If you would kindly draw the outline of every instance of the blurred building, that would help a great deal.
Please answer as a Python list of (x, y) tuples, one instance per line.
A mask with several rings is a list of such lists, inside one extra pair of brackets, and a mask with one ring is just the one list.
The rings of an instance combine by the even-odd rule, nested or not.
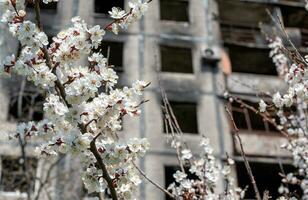
[[(140, 79), (150, 81), (151, 85), (145, 92), (143, 98), (151, 100), (142, 107), (142, 114), (140, 118), (124, 118), (121, 134), (127, 137), (147, 137), (151, 144), (151, 149), (144, 158), (139, 161), (140, 166), (150, 178), (166, 187), (173, 179), (172, 174), (177, 168), (177, 160), (175, 152), (167, 142), (161, 105), (162, 101), (158, 80), (165, 90), (184, 133), (185, 139), (195, 154), (199, 151), (198, 143), (203, 134), (210, 139), (217, 159), (224, 163), (226, 153), (237, 161), (233, 171), (237, 183), (243, 188), (248, 185), (247, 199), (253, 199), (254, 195), (240, 153), (238, 143), (232, 138), (232, 128), (225, 110), (226, 101), (222, 98), (225, 91), (242, 98), (249, 104), (257, 107), (258, 97), (263, 92), (273, 92), (284, 88), (283, 82), (279, 79), (274, 65), (269, 57), (269, 50), (265, 36), (260, 29), (279, 35), (279, 31), (270, 28), (276, 26), (267, 11), (275, 17), (279, 16), (296, 46), (304, 53), (306, 49), (308, 36), (308, 16), (304, 8), (304, 0), (153, 0), (145, 17), (126, 31), (120, 32), (118, 36), (108, 33), (101, 47), (104, 53), (110, 48), (110, 63), (115, 65), (120, 77), (120, 85), (130, 85), (133, 80)], [(288, 171), (292, 162), (289, 154), (281, 150), (280, 146), (284, 139), (273, 127), (253, 113), (234, 103), (229, 104), (236, 122), (239, 128), (244, 147), (260, 190), (269, 189), (272, 196), (276, 196), (280, 181), (277, 171)], [(104, 26), (110, 22), (108, 11), (114, 6), (128, 9), (127, 0), (61, 0), (57, 3), (42, 7), (42, 20), (45, 30), (51, 38), (64, 28), (69, 26), (71, 17), (79, 15), (89, 24)], [(39, 120), (43, 117), (41, 101), (42, 97), (33, 90), (29, 91), (30, 97), (25, 97), (22, 112), (18, 115), (17, 97), (23, 81), (18, 79), (14, 83), (5, 81), (2, 84), (0, 129), (1, 133), (14, 129), (19, 118)], [(9, 171), (5, 171), (4, 166), (20, 155), (19, 147), (12, 148), (10, 143), (3, 141), (0, 146), (1, 164), (0, 199), (16, 197), (14, 190), (8, 186), (4, 178)], [(0, 59), (11, 53), (18, 53), (18, 46), (1, 27), (0, 46)], [(165, 199), (165, 195), (145, 180), (138, 194), (138, 199), (147, 200)], [(61, 162), (60, 169), (70, 169), (75, 165), (73, 159), (68, 158)], [(54, 187), (59, 194), (68, 187), (66, 183), (55, 182)], [(69, 188), (82, 196), (82, 183), (73, 181), (80, 186)], [(221, 181), (218, 186), (218, 190), (223, 190), (225, 182)], [(41, 164), (36, 164), (35, 170), (40, 174)], [(29, 156), (34, 152), (29, 146)], [(61, 195), (55, 195), (55, 199), (61, 199)], [(33, 16), (31, 5), (28, 12)]]

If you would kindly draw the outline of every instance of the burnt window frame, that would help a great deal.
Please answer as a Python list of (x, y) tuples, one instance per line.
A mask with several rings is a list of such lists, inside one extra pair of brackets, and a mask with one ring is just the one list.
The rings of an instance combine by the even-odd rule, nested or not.
[[(218, 11), (220, 14), (224, 6), (225, 7), (229, 7), (225, 5), (219, 5), (225, 3), (229, 4), (232, 8), (232, 3), (237, 4), (242, 4), (241, 7), (243, 8), (247, 8), (247, 6), (252, 6), (251, 10), (255, 11), (255, 9), (261, 10), (259, 11), (264, 11), (264, 13), (266, 17), (267, 18), (263, 19), (267, 21), (262, 21), (263, 24), (267, 24), (271, 22), (271, 20), (270, 16), (267, 15), (266, 10), (265, 8), (270, 9), (268, 10), (273, 11), (275, 8), (275, 6), (269, 3), (264, 3), (256, 2), (250, 1), (252, 2), (242, 2), (237, 0), (233, 1), (225, 0), (218, 0)], [(229, 25), (240, 26), (250, 28), (259, 28), (259, 21), (252, 24), (252, 22), (246, 22), (227, 20), (223, 20), (221, 15), (219, 18), (219, 23), (225, 25)], [(257, 7), (265, 7), (264, 9), (264, 10)], [(240, 6), (236, 5), (235, 4), (235, 8), (237, 8)]]
[[(240, 104), (234, 101), (232, 103), (230, 102), (229, 101), (228, 105), (231, 111), (235, 123), (240, 130), (247, 131), (251, 133), (263, 133), (272, 134), (270, 133), (276, 134), (278, 131), (275, 127), (258, 115), (258, 113), (255, 113), (247, 108), (242, 106), (243, 107), (238, 106), (234, 106), (235, 102), (236, 104)], [(259, 129), (253, 128), (253, 124), (252, 122), (254, 119), (261, 120), (263, 121), (264, 129)], [(235, 116), (234, 112), (241, 114), (239, 115), (244, 115), (245, 122), (246, 126), (244, 128), (240, 123), (236, 123), (238, 122), (237, 119), (241, 120), (241, 117), (239, 117)], [(246, 100), (242, 100), (242, 101), (250, 106), (252, 106), (256, 109), (258, 110), (257, 102), (245, 99)], [(254, 116), (254, 118), (250, 117), (253, 116)], [(230, 124), (232, 123), (230, 120)]]
[[(172, 0), (174, 2), (171, 2), (171, 0), (163, 0), (159, 0), (159, 17), (160, 21), (165, 22), (185, 23), (190, 23), (190, 2), (189, 0)], [(176, 19), (175, 15), (170, 14), (169, 18), (163, 13), (167, 12), (165, 11), (168, 7), (164, 9), (164, 4), (176, 4), (177, 2), (178, 1), (180, 3), (186, 4), (184, 9), (186, 13), (181, 19)], [(171, 5), (166, 5), (169, 6)], [(173, 17), (175, 18), (172, 18)]]
[[(191, 46), (178, 46), (160, 43), (159, 46), (160, 61), (161, 69), (160, 69), (162, 73), (171, 73), (190, 74), (194, 74), (193, 52), (193, 47)], [(187, 63), (181, 62), (182, 61), (175, 58), (175, 62), (172, 62), (172, 57), (175, 57), (172, 55), (178, 55), (180, 54), (184, 54), (179, 56), (182, 57), (182, 58), (188, 60)], [(184, 65), (179, 69), (181, 70), (176, 70), (176, 69), (179, 64), (180, 64)], [(181, 61), (179, 63), (175, 63), (179, 61)], [(183, 66), (186, 65), (188, 66)]]
[[(264, 76), (268, 76), (277, 77), (278, 73), (275, 64), (274, 64), (269, 56), (270, 49), (268, 47), (264, 46), (260, 47), (256, 45), (256, 46), (252, 47), (240, 44), (236, 44), (227, 42), (224, 43), (224, 48), (226, 51), (230, 59), (232, 72), (236, 73), (247, 74), (259, 75)], [(269, 67), (268, 71), (265, 70), (268, 70), (264, 68), (263, 71), (256, 71), (249, 69), (249, 66), (245, 66), (241, 64), (240, 66), (233, 62), (236, 61), (238, 64), (238, 59), (234, 59), (234, 56), (240, 55), (243, 57), (240, 59), (246, 59), (245, 55), (244, 55), (239, 52), (246, 52), (248, 57), (249, 53), (256, 55), (260, 53), (260, 54), (264, 59), (263, 60), (257, 59), (261, 61), (259, 62), (265, 62), (262, 64), (266, 63), (265, 67)], [(268, 53), (265, 52), (267, 49)], [(236, 48), (234, 49), (232, 51), (232, 48)], [(236, 53), (235, 49), (237, 49)], [(244, 50), (246, 49), (247, 51)], [(255, 51), (257, 52), (252, 52)]]
[[(265, 37), (261, 32), (261, 29), (256, 19), (254, 21), (251, 15), (249, 19), (253, 20), (249, 24), (249, 20), (245, 20), (232, 18), (232, 20), (225, 18), (233, 12), (230, 13), (222, 16), (222, 18), (219, 18), (220, 29), (223, 37), (222, 40), (226, 49), (231, 45), (235, 45), (245, 47), (251, 49), (252, 52), (255, 49), (257, 52), (260, 47), (265, 48), (268, 44)], [(242, 2), (238, 1), (218, 0), (218, 8), (221, 14), (223, 10), (228, 8), (228, 6), (232, 7), (236, 6), (240, 6), (244, 8), (246, 6), (251, 6), (250, 9), (256, 8), (258, 11), (266, 13), (266, 11), (261, 8), (267, 8), (274, 12), (278, 7), (275, 5), (270, 3), (268, 4), (264, 3), (252, 2)], [(269, 69), (263, 68), (261, 72), (256, 67), (254, 71), (249, 69), (253, 69), (248, 66), (236, 67), (233, 65), (234, 61), (229, 53), (230, 60), (232, 64), (232, 72), (244, 73), (260, 75), (276, 76), (279, 74), (275, 70), (275, 66)], [(261, 20), (263, 24), (269, 24), (273, 23), (270, 17), (261, 17), (264, 15), (258, 14), (255, 16), (260, 16), (260, 20)], [(269, 60), (265, 60), (265, 55), (263, 60), (259, 61), (261, 63), (267, 63), (269, 68), (270, 66)], [(223, 3), (227, 3), (227, 8), (224, 8), (225, 4)], [(266, 59), (270, 56), (266, 55)], [(256, 52), (260, 55), (261, 57), (260, 53)], [(249, 51), (247, 54), (249, 55)], [(274, 64), (271, 65), (274, 66)]]
[[(169, 103), (175, 116), (183, 134), (190, 135), (190, 136), (199, 135), (199, 131), (198, 112), (198, 102), (179, 101), (175, 100), (169, 100)], [(195, 116), (195, 120), (190, 120), (194, 124), (191, 126), (187, 125), (183, 126), (183, 120), (180, 119), (182, 118), (177, 117), (177, 109), (173, 108), (174, 104), (178, 104), (176, 106), (186, 105), (191, 106), (193, 106), (194, 111), (192, 112), (195, 112), (190, 114)], [(168, 124), (166, 126), (165, 121), (164, 114), (162, 115), (163, 123), (163, 133), (166, 134), (171, 132), (170, 128)], [(163, 101), (162, 103), (161, 101), (161, 105), (164, 105)], [(188, 129), (191, 129), (189, 132)]]

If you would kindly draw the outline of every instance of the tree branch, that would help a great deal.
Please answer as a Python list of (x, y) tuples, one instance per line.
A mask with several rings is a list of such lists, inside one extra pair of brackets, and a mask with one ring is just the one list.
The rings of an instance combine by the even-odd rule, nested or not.
[(243, 158), (246, 169), (250, 178), (251, 182), (252, 183), (255, 194), (257, 200), (262, 200), (261, 197), (260, 193), (259, 191), (255, 180), (250, 166), (245, 154), (242, 141), (239, 135), (239, 129), (238, 129), (236, 124), (230, 111), (226, 105), (225, 107), (226, 111), (231, 121), (233, 128), (233, 132), (238, 141), (240, 145), (241, 155)]
[(96, 145), (95, 141), (96, 142), (97, 137), (96, 137), (91, 141), (90, 146), (90, 150), (93, 154), (95, 157), (97, 161), (97, 163), (99, 167), (103, 172), (103, 177), (106, 181), (108, 185), (111, 195), (113, 200), (118, 200), (117, 193), (115, 189), (115, 186), (113, 182), (113, 179), (110, 177), (106, 167), (97, 149)]
[[(91, 141), (90, 146), (90, 151), (92, 152), (96, 159), (99, 167), (103, 172), (103, 177), (106, 181), (108, 185), (111, 195), (113, 200), (118, 200), (116, 191), (114, 186), (113, 181), (109, 175), (109, 174), (105, 165), (98, 151), (97, 150), (96, 145), (95, 143), (98, 136)], [(66, 100), (66, 95), (64, 87), (61, 83), (57, 76), (57, 80), (55, 82), (56, 89), (58, 89), (60, 95), (68, 107), (72, 107), (71, 106)], [(35, 5), (36, 23), (41, 32), (42, 28), (40, 16), (40, 8), (39, 4), (40, 0), (35, 0)], [(56, 67), (52, 67), (52, 64), (46, 47), (44, 46), (42, 50), (44, 54), (44, 58), (46, 59), (46, 63), (49, 68), (53, 70), (51, 71), (55, 74)], [(79, 127), (82, 133), (85, 133), (86, 129), (84, 125), (79, 125)]]

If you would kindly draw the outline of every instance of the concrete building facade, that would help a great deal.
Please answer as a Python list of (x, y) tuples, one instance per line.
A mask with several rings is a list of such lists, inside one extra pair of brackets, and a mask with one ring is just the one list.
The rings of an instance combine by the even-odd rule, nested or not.
[[(252, 105), (258, 102), (259, 92), (273, 92), (284, 88), (268, 55), (269, 51), (265, 37), (260, 28), (260, 23), (266, 28), (275, 26), (267, 13), (267, 9), (274, 15), (280, 16), (288, 31), (301, 51), (305, 52), (305, 41), (308, 28), (307, 14), (303, 13), (304, 2), (299, 0), (153, 0), (145, 17), (126, 31), (120, 32), (118, 36), (108, 33), (105, 37), (106, 44), (102, 46), (103, 52), (110, 48), (110, 62), (115, 65), (120, 77), (120, 85), (128, 85), (137, 79), (150, 81), (151, 85), (145, 92), (143, 98), (151, 100), (142, 106), (142, 115), (139, 119), (123, 118), (123, 129), (120, 134), (126, 137), (147, 137), (151, 144), (151, 148), (145, 157), (138, 162), (140, 166), (150, 178), (164, 186), (170, 181), (170, 172), (177, 167), (176, 153), (167, 142), (161, 106), (160, 84), (165, 90), (176, 114), (178, 113), (180, 125), (184, 132), (184, 138), (195, 154), (199, 152), (198, 142), (203, 134), (210, 139), (217, 159), (224, 163), (227, 153), (237, 162), (233, 172), (240, 186), (249, 185), (238, 146), (232, 135), (232, 128), (225, 110), (226, 101), (222, 98), (225, 91), (242, 98)], [(271, 127), (253, 114), (235, 104), (229, 104), (240, 128), (245, 151), (260, 183), (261, 188), (277, 184), (277, 174), (273, 174), (280, 162), (287, 170), (292, 162), (289, 154), (281, 150), (280, 146), (284, 139)], [(112, 6), (128, 8), (128, 0), (117, 0), (110, 2), (99, 0), (60, 0), (57, 4), (42, 9), (42, 21), (46, 32), (51, 37), (70, 24), (70, 18), (79, 15), (89, 24), (105, 26), (111, 20), (106, 12)], [(14, 115), (11, 93), (10, 87), (3, 80), (0, 96), (1, 101), (0, 130), (2, 134), (15, 128), (17, 119), (8, 115)], [(166, 199), (165, 195), (145, 180), (140, 187), (137, 199), (148, 200)], [(11, 39), (1, 26), (0, 47), (0, 59), (11, 53), (18, 53), (18, 43)], [(3, 140), (0, 147), (0, 156), (19, 156), (19, 149), (12, 151), (11, 144)], [(69, 157), (59, 166), (69, 168), (73, 162)], [(13, 198), (14, 194), (7, 191), (1, 191), (0, 196), (8, 195)], [(223, 191), (224, 184), (222, 180), (217, 187)], [(270, 188), (271, 192), (277, 194), (276, 188)], [(250, 189), (248, 189), (248, 199), (252, 198)], [(60, 188), (55, 182), (55, 191)], [(61, 199), (60, 195), (55, 195), (55, 199)], [(33, 150), (30, 146), (29, 151), (31, 156)], [(82, 186), (74, 188), (77, 192)], [(33, 15), (30, 7), (28, 12)]]

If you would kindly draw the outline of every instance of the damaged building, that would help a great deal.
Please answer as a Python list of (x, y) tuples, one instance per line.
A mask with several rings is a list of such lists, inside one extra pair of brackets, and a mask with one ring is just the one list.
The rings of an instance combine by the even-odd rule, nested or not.
[[(121, 131), (125, 137), (147, 137), (152, 146), (145, 157), (139, 160), (139, 166), (152, 179), (166, 188), (173, 180), (172, 174), (177, 170), (177, 160), (175, 151), (168, 145), (161, 106), (162, 102), (160, 84), (165, 89), (175, 114), (184, 133), (183, 137), (194, 153), (199, 151), (198, 143), (202, 134), (210, 139), (216, 158), (223, 163), (227, 157), (226, 153), (236, 161), (233, 172), (237, 184), (243, 188), (248, 186), (246, 199), (254, 199), (254, 193), (245, 169), (239, 146), (232, 136), (232, 128), (225, 110), (226, 101), (223, 96), (225, 91), (244, 100), (248, 104), (256, 107), (261, 92), (272, 92), (285, 89), (283, 83), (278, 76), (275, 66), (270, 58), (267, 38), (269, 33), (280, 35), (273, 18), (280, 19), (290, 37), (301, 53), (306, 54), (308, 43), (308, 18), (304, 0), (155, 0), (150, 3), (149, 9), (144, 18), (117, 36), (107, 32), (100, 50), (106, 54), (110, 48), (109, 62), (114, 65), (120, 78), (119, 86), (129, 85), (136, 79), (150, 81), (151, 85), (145, 90), (143, 98), (151, 100), (142, 106), (142, 115), (138, 118), (124, 117)], [(14, 130), (17, 122), (28, 120), (40, 121), (44, 116), (42, 109), (43, 94), (32, 85), (18, 76), (11, 81), (5, 79), (1, 80), (0, 95), (1, 104), (0, 123), (1, 140), (0, 149), (0, 199), (15, 199), (24, 198), (24, 183), (19, 183), (19, 188), (10, 187), (21, 178), (9, 178), (8, 174), (21, 172), (21, 165), (7, 169), (13, 163), (20, 162), (21, 152), (17, 142), (5, 140), (4, 133)], [(261, 192), (267, 189), (273, 197), (277, 197), (281, 179), (277, 172), (282, 170), (286, 172), (293, 170), (291, 156), (285, 151), (281, 150), (280, 145), (286, 140), (271, 125), (254, 113), (234, 102), (228, 103), (239, 129), (245, 151)], [(103, 26), (111, 22), (107, 12), (113, 7), (128, 8), (128, 0), (114, 0), (109, 2), (100, 0), (59, 0), (59, 2), (42, 6), (42, 20), (45, 31), (51, 39), (62, 29), (68, 27), (71, 18), (78, 15), (89, 24)], [(74, 184), (57, 180), (51, 182), (52, 199), (91, 199), (91, 195), (86, 195), (81, 181), (71, 177), (66, 180), (73, 181)], [(20, 46), (1, 26), (0, 33), (0, 59), (13, 53), (18, 54)], [(144, 181), (139, 190), (137, 199), (150, 200), (167, 199), (164, 194), (148, 182)], [(46, 168), (43, 161), (37, 160), (34, 156), (34, 146), (40, 142), (35, 141), (27, 146), (28, 166), (36, 176), (41, 176)], [(52, 172), (55, 176), (65, 169), (75, 174), (81, 173), (75, 168), (76, 162), (70, 155), (59, 161), (59, 165)], [(33, 194), (40, 183), (33, 178)], [(34, 17), (33, 9), (30, 4), (27, 9), (30, 17)], [(223, 191), (224, 183), (221, 179), (217, 188)], [(65, 198), (65, 191), (75, 191)], [(23, 95), (19, 96), (22, 88)]]

